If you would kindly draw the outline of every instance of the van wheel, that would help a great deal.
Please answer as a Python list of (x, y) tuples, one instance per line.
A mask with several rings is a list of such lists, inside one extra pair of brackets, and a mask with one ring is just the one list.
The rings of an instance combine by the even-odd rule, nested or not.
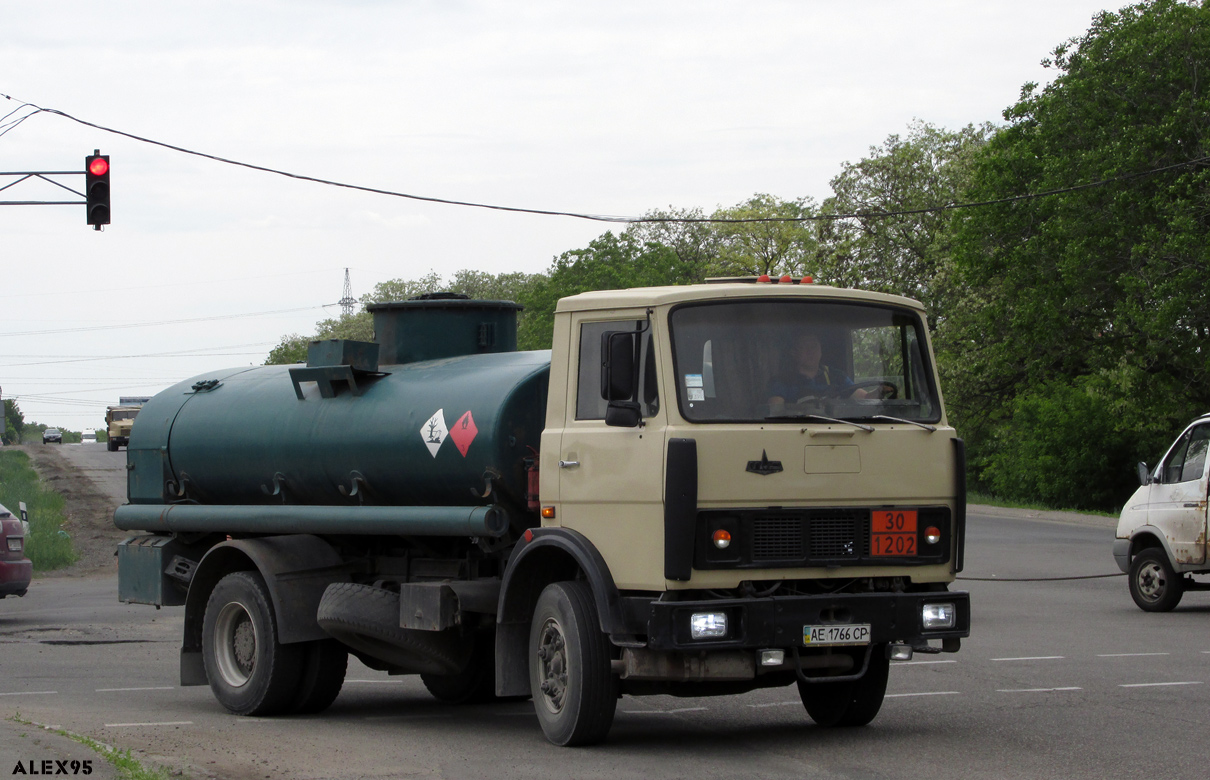
[(275, 617), (266, 585), (258, 573), (241, 571), (229, 574), (220, 580), (210, 595), (203, 618), (202, 647), (205, 670), (215, 697), (228, 711), (243, 715), (265, 715), (279, 713), (289, 708), (296, 693), (301, 671), (300, 649), (295, 645), (283, 645), (279, 642)]
[(1146, 612), (1163, 612), (1170, 611), (1176, 607), (1183, 596), (1184, 584), (1180, 576), (1174, 571), (1163, 548), (1148, 548), (1135, 555), (1131, 563), (1129, 575), (1130, 593), (1137, 606)]
[(529, 641), (531, 691), (540, 724), (549, 741), (562, 747), (593, 744), (603, 740), (612, 726), (618, 695), (618, 681), (610, 669), (610, 643), (600, 627), (596, 606), (589, 586), (582, 582), (562, 582), (549, 585), (543, 590), (536, 604)]
[(832, 683), (804, 683), (798, 680), (798, 690), (807, 713), (818, 726), (825, 727), (854, 727), (865, 726), (875, 718), (883, 702), (889, 675), (889, 661), (886, 644), (876, 644), (872, 649), (866, 674), (858, 680)]

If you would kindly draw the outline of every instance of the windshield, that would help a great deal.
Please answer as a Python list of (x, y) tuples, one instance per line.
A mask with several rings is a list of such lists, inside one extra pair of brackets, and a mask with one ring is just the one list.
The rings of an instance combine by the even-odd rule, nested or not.
[(919, 317), (910, 310), (865, 303), (761, 300), (687, 305), (674, 309), (670, 320), (676, 371), (678, 403), (685, 420), (742, 422), (825, 417), (890, 423), (885, 417), (928, 423), (940, 421), (940, 408)]

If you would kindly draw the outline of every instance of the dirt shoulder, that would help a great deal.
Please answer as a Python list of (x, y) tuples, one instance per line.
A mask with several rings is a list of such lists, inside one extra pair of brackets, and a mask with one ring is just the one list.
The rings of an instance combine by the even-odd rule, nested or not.
[(78, 559), (76, 563), (64, 569), (39, 573), (39, 577), (85, 576), (116, 571), (115, 546), (129, 535), (113, 525), (113, 512), (121, 502), (95, 482), (91, 476), (65, 456), (63, 446), (27, 444), (14, 447), (29, 454), (32, 465), (42, 481), (65, 498), (65, 520), (62, 527), (71, 537)]

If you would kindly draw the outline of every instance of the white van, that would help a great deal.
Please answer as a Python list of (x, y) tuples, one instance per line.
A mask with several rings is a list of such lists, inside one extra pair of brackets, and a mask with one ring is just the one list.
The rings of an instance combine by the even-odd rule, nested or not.
[(1210, 561), (1207, 554), (1208, 451), (1210, 447), (1210, 413), (1198, 418), (1183, 431), (1152, 471), (1140, 462), (1138, 470), (1141, 485), (1124, 507), (1117, 527), (1113, 553), (1119, 568), (1128, 574), (1130, 593), (1136, 604), (1145, 611), (1169, 611), (1177, 606), (1186, 590), (1210, 590), (1210, 583), (1195, 580), (1189, 575), (1210, 573)]

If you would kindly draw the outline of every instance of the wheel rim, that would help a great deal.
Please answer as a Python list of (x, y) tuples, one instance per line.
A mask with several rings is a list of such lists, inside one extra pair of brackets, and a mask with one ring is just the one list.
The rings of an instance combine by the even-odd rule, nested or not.
[(1158, 601), (1165, 593), (1166, 581), (1162, 567), (1154, 562), (1146, 562), (1139, 570), (1136, 576), (1136, 584), (1140, 595), (1147, 601)]
[(214, 636), (214, 651), (219, 673), (227, 684), (233, 687), (241, 687), (247, 683), (255, 668), (257, 646), (256, 627), (252, 617), (242, 604), (233, 601), (223, 606), (216, 621)]
[(548, 618), (543, 625), (536, 652), (538, 663), (538, 676), (540, 680), (541, 699), (547, 710), (554, 714), (560, 713), (565, 703), (568, 675), (566, 644), (562, 628), (556, 619)]

